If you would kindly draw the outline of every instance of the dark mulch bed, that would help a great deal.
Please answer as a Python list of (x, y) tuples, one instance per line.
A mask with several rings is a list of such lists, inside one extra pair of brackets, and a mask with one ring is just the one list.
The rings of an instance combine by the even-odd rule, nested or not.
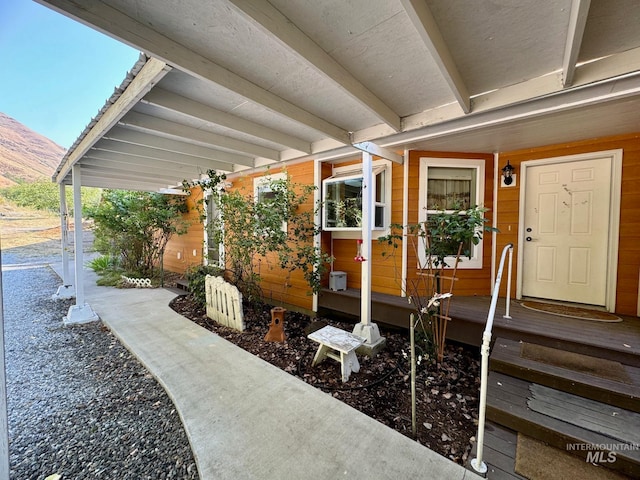
[(325, 391), (338, 399), (459, 464), (464, 464), (471, 450), (471, 442), (476, 433), (477, 423), (479, 380), (479, 353), (477, 349), (455, 344), (448, 344), (443, 362), (438, 366), (433, 360), (425, 359), (417, 366), (416, 394), (417, 400), (417, 436), (412, 435), (411, 416), (411, 393), (408, 332), (381, 328), (381, 335), (386, 338), (387, 347), (373, 358), (359, 356), (361, 368), (359, 373), (351, 375), (348, 383), (342, 383), (339, 363), (329, 359), (312, 369), (311, 364), (317, 344), (307, 339), (308, 328), (313, 322), (320, 321), (348, 331), (353, 330), (353, 323), (327, 318), (313, 318), (296, 312), (288, 311), (285, 318), (285, 330), (287, 338), (284, 343), (263, 341), (272, 319), (269, 306), (256, 309), (245, 306), (245, 331), (241, 333), (217, 324), (208, 318), (204, 309), (196, 304), (189, 296), (179, 296), (170, 304), (174, 310), (253, 354), (312, 385)]

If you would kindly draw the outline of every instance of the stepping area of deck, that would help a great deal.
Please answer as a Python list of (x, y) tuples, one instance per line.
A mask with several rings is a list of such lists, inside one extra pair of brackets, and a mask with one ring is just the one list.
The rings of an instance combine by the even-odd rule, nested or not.
[[(601, 461), (598, 465), (580, 465), (601, 471), (607, 468), (624, 478), (640, 478), (640, 444), (633, 432), (640, 431), (640, 317), (621, 316), (622, 322), (612, 323), (557, 316), (525, 308), (515, 299), (510, 302), (510, 318), (505, 318), (506, 307), (504, 299), (499, 299), (494, 320), (487, 399), (487, 423), (483, 458), (489, 469), (488, 479), (523, 479), (516, 471), (516, 457), (519, 433), (587, 462)], [(484, 296), (465, 297), (459, 296), (452, 301), (449, 314), (452, 319), (447, 328), (447, 339), (480, 347), (491, 299)], [(373, 321), (407, 329), (412, 307), (405, 298), (379, 294), (372, 294)], [(322, 290), (319, 303), (321, 309), (355, 316), (359, 314), (360, 291), (353, 290), (338, 291)], [(524, 354), (525, 345), (535, 346), (541, 352), (538, 359)], [(615, 416), (625, 418), (623, 422), (615, 422)], [(551, 358), (565, 359), (563, 363)]]

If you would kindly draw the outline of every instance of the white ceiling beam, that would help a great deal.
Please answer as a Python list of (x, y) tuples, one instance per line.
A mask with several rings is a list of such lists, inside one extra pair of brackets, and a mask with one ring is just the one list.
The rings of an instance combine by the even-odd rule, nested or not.
[(161, 175), (177, 177), (181, 176), (184, 178), (194, 178), (205, 172), (202, 168), (180, 165), (171, 164), (167, 162), (157, 162), (151, 159), (136, 157), (131, 157), (131, 162), (121, 161), (117, 159), (93, 158), (92, 152), (88, 152), (87, 156), (83, 157), (81, 164), (84, 167), (106, 168), (120, 170), (127, 170), (136, 173), (143, 174), (147, 172), (152, 171)]
[(151, 183), (141, 183), (133, 181), (123, 181), (114, 179), (96, 178), (91, 177), (83, 181), (83, 186), (95, 187), (114, 190), (119, 190), (140, 191), (158, 193), (165, 188), (175, 187), (175, 185), (163, 185)]
[(577, 67), (573, 81), (573, 86), (583, 86), (609, 79), (616, 81), (614, 77), (624, 77), (630, 74), (635, 75), (640, 69), (640, 47), (616, 54), (601, 58), (595, 61), (583, 64)]
[(126, 114), (159, 80), (171, 70), (164, 62), (151, 58), (145, 64), (118, 99), (102, 114), (96, 123), (75, 148), (66, 155), (63, 161), (58, 167), (54, 179), (58, 184), (70, 171), (73, 166), (92, 146), (98, 140)]
[(250, 100), (299, 123), (347, 144), (349, 140), (349, 132), (293, 104), (185, 47), (173, 39), (167, 37), (154, 30), (149, 26), (132, 18), (103, 2), (79, 2), (75, 0), (35, 0), (44, 5), (53, 8), (83, 23), (88, 24), (118, 39), (197, 77), (217, 84)]
[(148, 133), (123, 127), (115, 127), (105, 134), (104, 138), (128, 144), (137, 145), (197, 157), (208, 159), (225, 163), (231, 163), (251, 167), (255, 165), (254, 158), (229, 152), (159, 136), (152, 133)]
[(277, 39), (304, 60), (312, 65), (323, 74), (338, 84), (344, 91), (361, 104), (383, 122), (390, 126), (397, 132), (401, 127), (400, 117), (376, 95), (354, 77), (341, 65), (278, 10), (265, 0), (228, 0), (246, 17), (251, 19), (269, 35)]
[(130, 112), (120, 120), (119, 124), (126, 126), (136, 127), (144, 131), (167, 135), (181, 140), (194, 141), (214, 147), (230, 150), (237, 153), (257, 157), (262, 157), (276, 161), (280, 160), (279, 151), (210, 132), (167, 120), (136, 112)]
[[(147, 182), (160, 183), (165, 184), (180, 183), (186, 179), (178, 175), (166, 175), (155, 172), (151, 174), (149, 171), (143, 172), (130, 168), (123, 169), (98, 166), (86, 165), (83, 161), (82, 168), (83, 175), (84, 174), (97, 177), (127, 179), (140, 178)], [(190, 180), (190, 178), (185, 180)]]
[(181, 165), (197, 167), (205, 169), (210, 169), (231, 170), (234, 162), (224, 162), (218, 161), (208, 158), (196, 157), (179, 153), (173, 152), (110, 140), (102, 140), (95, 144), (93, 150), (98, 150), (110, 152), (120, 153), (131, 156), (153, 159), (163, 164), (170, 163), (174, 165)]
[(196, 101), (156, 87), (144, 97), (141, 102), (149, 104), (198, 119), (208, 123), (218, 125), (262, 139), (294, 149), (304, 153), (311, 153), (311, 143), (271, 128), (210, 107)]
[[(102, 188), (128, 190), (152, 191), (157, 191), (162, 188), (167, 188), (176, 185), (167, 185), (160, 183), (148, 182), (130, 178), (126, 179), (117, 179), (91, 175), (86, 175), (86, 178), (82, 178), (82, 186), (86, 186)], [(72, 185), (71, 176), (65, 178), (64, 184)]]
[[(96, 150), (92, 150), (83, 157), (82, 163), (86, 160), (92, 161), (95, 160), (115, 163), (123, 165), (120, 169), (125, 169), (127, 165), (148, 165), (149, 170), (147, 171), (152, 172), (156, 167), (153, 163), (149, 164), (148, 161), (155, 162), (155, 160), (133, 156), (115, 152)], [(200, 168), (195, 167), (198, 173), (206, 173), (208, 169), (206, 165), (204, 165)], [(159, 169), (163, 169), (172, 163), (167, 163), (157, 162), (161, 165), (158, 165)], [(183, 176), (180, 169), (176, 165), (175, 174), (176, 177)], [(219, 169), (222, 171), (233, 171), (233, 166), (229, 164), (225, 170)]]
[(443, 38), (439, 28), (427, 4), (424, 0), (401, 0), (403, 7), (433, 59), (457, 101), (465, 113), (469, 113), (471, 110), (470, 95), (463, 79)]
[(563, 86), (566, 88), (572, 84), (577, 61), (581, 46), (588, 15), (591, 0), (573, 0), (572, 3), (565, 47), (563, 62)]
[(382, 147), (372, 142), (363, 142), (361, 143), (357, 143), (352, 145), (357, 149), (375, 156), (381, 157), (399, 164), (403, 164), (403, 156), (396, 153), (388, 149)]
[(482, 131), (497, 126), (572, 110), (640, 96), (640, 73), (623, 78), (619, 78), (614, 81), (591, 84), (583, 87), (564, 90), (537, 98), (506, 106), (500, 109), (491, 109), (443, 122), (410, 130), (389, 137), (385, 139), (378, 139), (376, 144), (389, 148), (400, 148), (415, 142), (422, 142), (432, 139), (447, 137), (474, 131)]
[(472, 99), (473, 111), (475, 113), (488, 110), (492, 110), (519, 103), (529, 101), (536, 98), (551, 94), (557, 93), (562, 91), (562, 80), (560, 71), (548, 75), (537, 77), (527, 81), (508, 86), (480, 95), (476, 96)]
[[(578, 66), (576, 69), (571, 89), (563, 89), (563, 74), (559, 71), (473, 97), (472, 108), (474, 114), (497, 110), (497, 115), (506, 115), (502, 109), (521, 104), (529, 104), (538, 100), (552, 96), (559, 109), (566, 108), (565, 98), (571, 98), (576, 95), (573, 91), (578, 87), (584, 93), (576, 93), (582, 97), (587, 91), (607, 89), (614, 95), (623, 83), (626, 89), (628, 75), (635, 77), (640, 69), (640, 47)], [(403, 118), (403, 132), (406, 132), (460, 119), (463, 115), (454, 103), (408, 116)], [(352, 134), (355, 143), (376, 138), (367, 136), (363, 130)]]

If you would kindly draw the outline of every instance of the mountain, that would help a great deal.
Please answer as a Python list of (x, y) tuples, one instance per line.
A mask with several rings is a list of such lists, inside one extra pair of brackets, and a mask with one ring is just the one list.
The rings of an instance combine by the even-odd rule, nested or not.
[(65, 149), (47, 138), (30, 129), (12, 118), (0, 112), (0, 188), (23, 182), (30, 182), (41, 179), (50, 179), (65, 153)]

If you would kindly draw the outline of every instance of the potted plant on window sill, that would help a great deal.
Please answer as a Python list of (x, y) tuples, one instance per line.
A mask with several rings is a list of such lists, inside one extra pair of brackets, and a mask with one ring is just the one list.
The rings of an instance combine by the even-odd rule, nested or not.
[(348, 199), (335, 201), (334, 205), (336, 226), (342, 228), (360, 228), (362, 224), (362, 209), (361, 200), (357, 198), (346, 198)]

